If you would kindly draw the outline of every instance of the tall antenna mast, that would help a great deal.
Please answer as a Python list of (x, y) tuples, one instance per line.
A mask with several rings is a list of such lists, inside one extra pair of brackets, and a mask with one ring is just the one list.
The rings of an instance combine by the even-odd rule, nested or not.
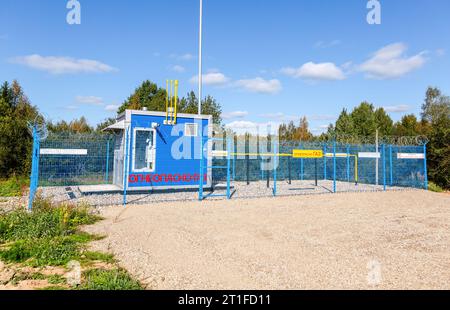
[(198, 115), (202, 114), (202, 62), (202, 29), (203, 9), (203, 0), (200, 0), (200, 7), (199, 28), (199, 66), (198, 87)]

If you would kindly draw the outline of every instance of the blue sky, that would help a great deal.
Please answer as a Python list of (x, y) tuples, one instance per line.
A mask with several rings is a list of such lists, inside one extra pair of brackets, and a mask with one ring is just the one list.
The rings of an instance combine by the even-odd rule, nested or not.
[[(213, 95), (222, 105), (225, 115), (225, 122), (246, 127), (252, 124), (296, 120), (302, 115), (308, 116), (312, 130), (317, 134), (337, 118), (343, 107), (351, 109), (365, 99), (378, 107), (386, 107), (395, 121), (404, 113), (419, 113), (427, 85), (437, 86), (450, 95), (450, 39), (450, 2), (446, 0), (381, 0), (382, 25), (370, 25), (366, 22), (367, 0), (244, 0), (204, 0), (204, 94)], [(81, 25), (69, 25), (66, 21), (66, 0), (3, 0), (0, 15), (0, 80), (19, 80), (33, 104), (53, 120), (69, 120), (84, 114), (92, 125), (113, 115), (116, 107), (122, 103), (143, 80), (148, 79), (165, 86), (165, 79), (179, 79), (181, 95), (196, 89), (198, 30), (198, 0), (155, 1), (151, 0), (112, 1), (102, 0), (81, 0)]]

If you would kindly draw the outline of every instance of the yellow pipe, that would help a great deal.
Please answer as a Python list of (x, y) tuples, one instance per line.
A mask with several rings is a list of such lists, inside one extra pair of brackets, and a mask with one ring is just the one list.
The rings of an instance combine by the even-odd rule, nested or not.
[(168, 119), (169, 111), (168, 113), (169, 101), (169, 80), (166, 80), (166, 124), (168, 120)]
[(175, 104), (174, 117), (174, 124), (178, 123), (177, 122), (177, 107), (178, 87), (179, 81), (177, 80), (175, 80), (175, 102), (174, 106)]
[(173, 106), (174, 84), (173, 80), (171, 80), (171, 92), (170, 103), (171, 115), (170, 113), (171, 117), (171, 123), (173, 126)]

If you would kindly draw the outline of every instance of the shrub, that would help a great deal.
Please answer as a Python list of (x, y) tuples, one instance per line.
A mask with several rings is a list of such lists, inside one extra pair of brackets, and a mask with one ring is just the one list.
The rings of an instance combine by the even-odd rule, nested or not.
[(64, 265), (71, 260), (79, 257), (79, 245), (74, 241), (66, 237), (54, 237), (56, 238), (51, 238), (32, 240), (31, 239), (18, 241), (14, 243), (8, 248), (0, 251), (0, 258), (4, 261), (10, 263), (20, 263), (27, 262), (32, 266), (57, 266)]
[(29, 183), (29, 181), (27, 177), (19, 177), (13, 176), (8, 179), (4, 180), (0, 180), (0, 197), (13, 197), (22, 196), (24, 191), (28, 187)]
[(69, 205), (62, 205), (55, 207), (47, 200), (38, 197), (35, 202), (33, 212), (30, 213), (24, 210), (16, 210), (6, 214), (0, 215), (0, 242), (28, 239), (50, 238), (53, 237), (70, 235), (75, 233), (77, 228), (82, 225), (92, 224), (100, 219), (99, 217), (89, 213), (89, 208), (85, 206), (78, 207)]
[(432, 182), (429, 182), (428, 187), (429, 190), (433, 192), (441, 193), (445, 190), (438, 185)]

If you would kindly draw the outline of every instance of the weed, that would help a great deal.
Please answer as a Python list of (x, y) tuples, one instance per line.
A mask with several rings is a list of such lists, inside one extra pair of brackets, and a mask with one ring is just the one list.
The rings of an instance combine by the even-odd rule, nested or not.
[(11, 284), (16, 285), (20, 282), (22, 281), (29, 280), (44, 280), (47, 278), (42, 274), (37, 272), (35, 273), (19, 273), (15, 275), (11, 281)]
[(64, 284), (66, 283), (66, 279), (63, 276), (59, 275), (51, 275), (47, 277), (48, 283), (53, 285)]
[(0, 258), (4, 261), (10, 263), (21, 263), (26, 262), (31, 266), (35, 267), (40, 266), (60, 266), (66, 264), (71, 260), (79, 257), (79, 244), (67, 237), (54, 237), (54, 238), (20, 240), (14, 243), (8, 248), (5, 250), (0, 250)]
[(22, 177), (12, 176), (11, 178), (4, 180), (0, 180), (0, 197), (15, 197), (22, 196), (25, 190), (29, 183), (29, 181), (27, 177)]
[(104, 253), (92, 251), (88, 251), (84, 253), (85, 258), (89, 261), (99, 261), (112, 264), (116, 262), (113, 255), (111, 254)]
[(83, 284), (77, 289), (84, 290), (142, 290), (143, 288), (139, 282), (135, 280), (123, 269), (118, 268), (110, 270), (98, 269), (93, 269), (83, 272)]
[(428, 187), (429, 190), (433, 192), (441, 193), (445, 190), (438, 185), (432, 182), (429, 182)]

